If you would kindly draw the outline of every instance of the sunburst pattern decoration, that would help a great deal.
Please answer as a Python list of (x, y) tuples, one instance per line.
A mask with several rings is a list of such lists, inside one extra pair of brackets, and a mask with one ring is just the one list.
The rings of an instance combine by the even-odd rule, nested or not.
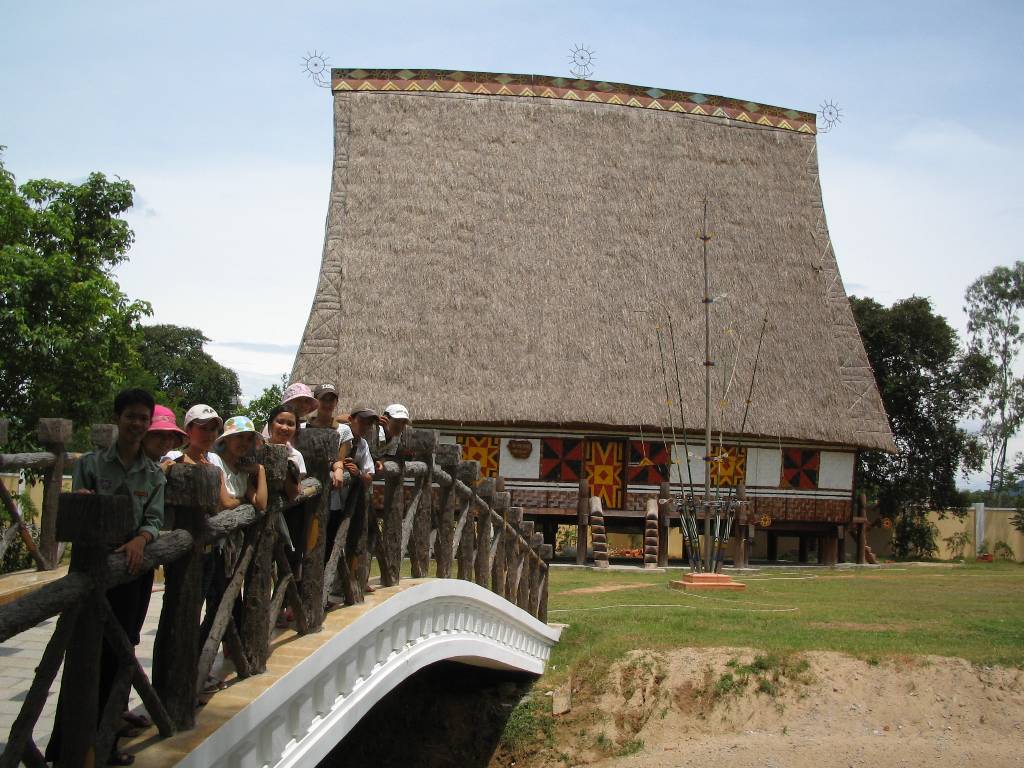
[(838, 104), (827, 99), (820, 107), (818, 113), (819, 118), (818, 127), (818, 133), (827, 133), (837, 126), (842, 120), (842, 111)]
[(331, 84), (330, 77), (330, 71), (328, 65), (329, 58), (315, 50), (303, 57), (303, 64), (302, 69), (313, 81), (318, 87), (330, 88)]
[(595, 51), (582, 45), (578, 45), (573, 47), (570, 53), (570, 72), (576, 77), (580, 79), (589, 79), (593, 73), (596, 56)]

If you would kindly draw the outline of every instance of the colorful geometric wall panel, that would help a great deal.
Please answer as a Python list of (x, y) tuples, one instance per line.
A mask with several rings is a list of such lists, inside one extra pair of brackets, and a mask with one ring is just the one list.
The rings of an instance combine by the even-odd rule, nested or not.
[(499, 438), (492, 436), (457, 435), (456, 441), (462, 446), (462, 459), (469, 461), (474, 460), (480, 462), (480, 471), (481, 477), (497, 477), (499, 473), (499, 462), (500, 442)]
[(716, 487), (733, 487), (738, 485), (741, 480), (745, 481), (746, 473), (747, 449), (743, 447), (731, 446), (712, 446), (711, 453), (711, 486)]
[(624, 451), (625, 445), (622, 440), (587, 440), (585, 472), (590, 485), (591, 495), (601, 498), (604, 509), (621, 509), (623, 500)]
[(578, 482), (583, 475), (584, 459), (584, 440), (580, 438), (546, 438), (541, 439), (540, 474), (540, 480), (551, 482)]
[(540, 470), (540, 439), (502, 438), (500, 456), (500, 475), (505, 478), (514, 479), (538, 479)]
[(629, 445), (629, 461), (627, 471), (629, 484), (637, 484), (658, 485), (669, 477), (670, 460), (668, 447), (664, 442), (630, 440)]
[(820, 464), (820, 451), (795, 448), (786, 448), (783, 452), (783, 461), (781, 487), (786, 488), (805, 490), (813, 490), (818, 488), (818, 483)]

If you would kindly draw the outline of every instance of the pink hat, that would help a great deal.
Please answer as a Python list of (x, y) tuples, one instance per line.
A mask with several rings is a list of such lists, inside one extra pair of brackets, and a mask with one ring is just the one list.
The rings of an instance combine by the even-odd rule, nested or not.
[(183, 437), (187, 436), (185, 432), (177, 426), (175, 415), (171, 409), (161, 405), (155, 405), (151, 422), (148, 432), (175, 432)]
[(303, 398), (307, 398), (313, 402), (312, 407), (316, 407), (315, 399), (312, 390), (305, 384), (300, 382), (296, 382), (289, 385), (284, 391), (282, 395), (282, 405)]

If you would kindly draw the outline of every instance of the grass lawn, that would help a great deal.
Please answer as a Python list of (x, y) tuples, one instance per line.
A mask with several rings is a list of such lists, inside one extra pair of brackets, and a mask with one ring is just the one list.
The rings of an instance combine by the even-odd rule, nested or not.
[[(684, 646), (739, 646), (783, 653), (810, 650), (830, 650), (856, 655), (870, 660), (888, 656), (927, 654), (961, 657), (980, 664), (994, 664), (1024, 668), (1024, 565), (996, 563), (955, 567), (899, 566), (849, 570), (769, 568), (737, 578), (747, 583), (746, 591), (690, 594), (668, 588), (668, 580), (681, 578), (679, 570), (666, 573), (552, 569), (549, 602), (549, 621), (569, 624), (552, 655), (544, 687), (558, 685), (569, 674), (596, 682), (613, 662), (634, 648), (660, 649)], [(579, 591), (622, 586), (629, 588), (604, 591)]]

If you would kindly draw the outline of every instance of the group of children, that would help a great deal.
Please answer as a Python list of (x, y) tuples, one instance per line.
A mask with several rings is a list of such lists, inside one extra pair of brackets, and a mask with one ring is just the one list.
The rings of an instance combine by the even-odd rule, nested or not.
[[(211, 406), (199, 403), (186, 412), (182, 429), (170, 409), (156, 404), (151, 394), (141, 389), (123, 390), (114, 400), (114, 414), (119, 436), (111, 447), (83, 455), (72, 471), (73, 492), (127, 495), (133, 500), (136, 531), (117, 551), (125, 553), (129, 571), (140, 576), (107, 592), (108, 601), (130, 640), (138, 645), (152, 590), (153, 571), (142, 569), (144, 547), (158, 537), (164, 521), (165, 469), (175, 463), (212, 465), (222, 472), (218, 512), (249, 503), (259, 512), (266, 510), (268, 495), (265, 470), (255, 459), (255, 449), (262, 443), (286, 446), (290, 463), (285, 496), (295, 499), (307, 470), (301, 453), (292, 445), (300, 428), (334, 428), (340, 436), (339, 453), (331, 465), (329, 515), (327, 529), (328, 558), (342, 521), (351, 518), (345, 549), (351, 574), (361, 577), (364, 590), (371, 591), (367, 568), (358, 569), (363, 530), (368, 531), (364, 552), (375, 553), (377, 520), (366, 520), (366, 497), (375, 474), (381, 470), (383, 460), (395, 451), (398, 439), (411, 420), (407, 407), (392, 403), (380, 414), (367, 407), (356, 407), (342, 420), (335, 415), (339, 399), (335, 385), (324, 383), (314, 389), (298, 381), (284, 389), (281, 404), (272, 410), (261, 433), (249, 417), (239, 415), (223, 420)], [(238, 550), (229, 539), (213, 543), (204, 557), (204, 584), (207, 601), (203, 630), (205, 639)], [(118, 662), (105, 642), (100, 667), (100, 702), (109, 696)], [(286, 516), (282, 534), (289, 541), (304, 541), (302, 508), (295, 508)], [(60, 742), (60, 714), (47, 750), (47, 760), (57, 760)], [(108, 758), (109, 765), (130, 765), (134, 758), (115, 749)], [(125, 711), (126, 727), (146, 726), (149, 720)], [(281, 626), (292, 618), (286, 614), (278, 619)]]

